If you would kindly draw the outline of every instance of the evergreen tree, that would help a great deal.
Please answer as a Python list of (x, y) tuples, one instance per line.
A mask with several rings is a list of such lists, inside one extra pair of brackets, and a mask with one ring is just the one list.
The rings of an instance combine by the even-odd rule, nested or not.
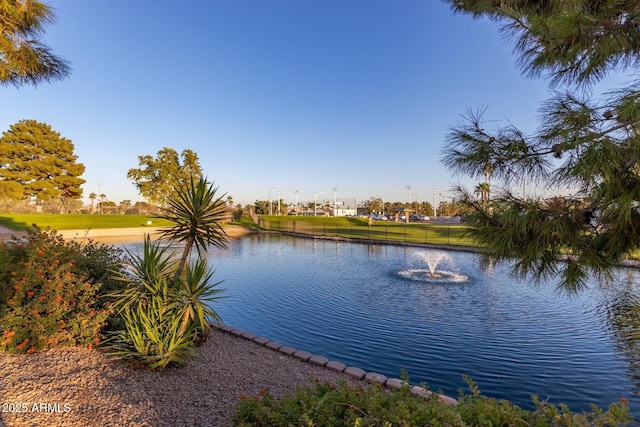
[(0, 84), (19, 86), (26, 84), (36, 85), (43, 81), (49, 82), (62, 79), (70, 73), (70, 66), (66, 61), (54, 55), (48, 47), (38, 39), (44, 32), (44, 25), (54, 21), (54, 15), (50, 7), (39, 1), (31, 0), (0, 0), (0, 64)]
[(38, 122), (34, 120), (22, 120), (10, 126), (9, 130), (4, 132), (0, 140), (0, 193), (7, 197), (17, 200), (34, 197), (40, 200), (50, 200), (58, 197), (64, 204), (67, 200), (80, 198), (82, 194), (81, 186), (86, 180), (79, 178), (84, 172), (85, 166), (77, 161), (77, 156), (73, 154), (74, 146), (70, 140), (62, 137), (47, 124)]
[(141, 195), (150, 202), (164, 206), (169, 195), (175, 188), (181, 185), (185, 185), (191, 181), (199, 179), (201, 175), (201, 169), (197, 154), (189, 149), (183, 150), (180, 156), (174, 149), (165, 147), (158, 151), (156, 159), (150, 155), (138, 156), (140, 168), (133, 168), (128, 171), (127, 177), (133, 181)]
[(261, 215), (268, 215), (269, 213), (269, 201), (259, 201), (257, 199), (254, 203), (254, 209), (256, 214)]
[[(541, 108), (541, 124), (536, 134), (528, 135), (512, 125), (491, 131), (483, 118), (483, 111), (468, 113), (461, 124), (450, 129), (442, 161), (451, 171), (480, 178), (490, 169), (492, 178), (504, 184), (506, 189), (490, 200), (491, 209), (485, 209), (466, 188), (458, 188), (464, 203), (476, 213), (466, 218), (472, 227), (470, 233), (487, 251), (483, 256), (484, 263), (516, 260), (513, 272), (526, 278), (561, 277), (562, 284), (576, 290), (592, 272), (602, 279), (610, 278), (613, 267), (640, 244), (640, 85), (635, 82), (595, 100), (590, 92), (592, 85), (614, 70), (635, 72), (640, 56), (640, 0), (544, 0), (448, 0), (453, 10), (479, 17), (485, 16), (501, 24), (504, 35), (515, 40), (515, 50), (520, 55), (518, 63), (528, 76), (546, 76), (557, 92)], [(546, 188), (571, 188), (572, 196), (542, 200), (534, 200), (512, 194), (509, 187), (534, 182)], [(560, 256), (569, 256), (567, 263), (556, 262)]]

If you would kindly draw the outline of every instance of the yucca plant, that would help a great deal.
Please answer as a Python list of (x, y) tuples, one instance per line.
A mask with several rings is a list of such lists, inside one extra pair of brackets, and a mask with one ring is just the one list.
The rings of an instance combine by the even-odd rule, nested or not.
[[(197, 354), (195, 344), (190, 333), (180, 334), (181, 320), (178, 309), (176, 311), (176, 303), (166, 299), (165, 295), (156, 295), (150, 299), (146, 310), (138, 306), (127, 307), (123, 312), (125, 329), (117, 333), (110, 345), (110, 350), (109, 354), (126, 360), (133, 364), (139, 364), (152, 369), (159, 369), (174, 365), (183, 365), (188, 358)], [(191, 324), (186, 327), (193, 329), (195, 325)]]
[(213, 275), (214, 271), (208, 268), (206, 259), (202, 258), (198, 258), (193, 265), (188, 265), (186, 271), (186, 277), (178, 281), (178, 289), (181, 299), (181, 304), (180, 308), (182, 319), (180, 330), (181, 334), (185, 334), (190, 323), (195, 323), (196, 333), (206, 334), (210, 328), (209, 321), (220, 323), (221, 319), (215, 310), (211, 309), (211, 304), (222, 298), (221, 294), (224, 290), (217, 287), (223, 282), (210, 283)]
[(161, 247), (158, 242), (151, 242), (150, 236), (146, 234), (143, 249), (142, 255), (125, 249), (128, 258), (123, 269), (114, 273), (115, 278), (125, 283), (125, 288), (118, 293), (109, 295), (116, 298), (114, 305), (117, 310), (121, 311), (134, 305), (146, 306), (147, 301), (153, 296), (165, 292), (166, 278), (171, 276), (175, 268), (174, 254), (165, 247)]
[(218, 188), (201, 176), (197, 182), (192, 179), (176, 187), (174, 192), (167, 201), (167, 207), (162, 214), (156, 217), (168, 220), (176, 224), (162, 233), (162, 238), (167, 239), (172, 242), (184, 242), (184, 249), (174, 276), (173, 282), (177, 282), (183, 272), (192, 248), (194, 245), (198, 253), (198, 256), (202, 258), (206, 251), (208, 245), (226, 249), (228, 236), (222, 227), (222, 222), (229, 218), (226, 208), (226, 203), (222, 198), (226, 195), (217, 196)]
[[(207, 245), (226, 247), (226, 234), (221, 226), (221, 221), (226, 218), (225, 202), (216, 195), (217, 190), (202, 177), (196, 182), (192, 180), (176, 189), (167, 200), (168, 208), (162, 217), (174, 222), (175, 226), (164, 232), (160, 240), (152, 243), (148, 235), (145, 239), (142, 256), (128, 252), (128, 264), (117, 276), (128, 285), (116, 297), (116, 305), (125, 326), (106, 343), (110, 348), (110, 354), (154, 369), (182, 363), (195, 352), (197, 343), (202, 342), (210, 329), (210, 321), (220, 322), (220, 318), (211, 305), (221, 297), (220, 282), (211, 283), (214, 271), (208, 268), (205, 256)], [(178, 255), (168, 249), (171, 243), (184, 242), (185, 246), (178, 262)], [(197, 247), (198, 257), (192, 264), (188, 262), (192, 246)], [(168, 241), (169, 245), (165, 247), (160, 246)]]

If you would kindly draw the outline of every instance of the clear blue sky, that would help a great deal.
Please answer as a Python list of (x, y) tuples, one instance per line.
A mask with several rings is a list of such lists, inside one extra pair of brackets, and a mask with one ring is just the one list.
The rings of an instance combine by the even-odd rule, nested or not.
[(516, 66), (511, 43), (503, 41), (495, 23), (454, 14), (439, 0), (188, 0), (181, 2), (162, 0), (52, 0), (58, 20), (47, 28), (45, 42), (73, 65), (72, 76), (58, 83), (19, 88), (1, 88), (3, 101), (0, 105), (0, 131), (19, 120), (32, 119), (47, 123), (73, 142), (80, 162), (86, 166), (84, 197), (99, 190), (114, 202), (143, 200), (126, 176), (128, 169), (138, 167), (137, 155), (154, 154), (165, 146), (181, 151), (188, 147), (197, 153), (206, 176), (242, 205), (274, 196), (279, 186), (283, 200), (293, 203), (297, 189), (299, 200), (313, 200), (316, 193), (327, 191), (317, 199), (332, 199), (334, 186), (338, 197), (362, 200), (378, 195), (389, 201), (433, 201), (433, 192), (446, 193), (457, 180), (439, 162), (446, 132), (468, 108), (489, 107), (485, 117), (515, 124), (528, 132), (534, 130), (540, 103), (550, 95), (545, 81), (524, 78)]

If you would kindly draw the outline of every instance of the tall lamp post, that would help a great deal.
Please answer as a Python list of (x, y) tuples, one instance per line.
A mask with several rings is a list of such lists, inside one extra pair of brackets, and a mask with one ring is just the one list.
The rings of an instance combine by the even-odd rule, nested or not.
[(334, 197), (334, 210), (333, 214), (335, 218), (337, 215), (337, 199), (336, 197), (337, 187), (333, 187)]
[(101, 214), (102, 212), (102, 202), (101, 189), (102, 183), (99, 183), (98, 186), (98, 193), (99, 203), (98, 214)]
[(434, 219), (437, 219), (437, 210), (436, 206), (437, 206), (436, 194), (436, 190), (434, 187), (433, 193), (434, 197), (433, 212)]
[(321, 191), (323, 192), (319, 192), (314, 195), (314, 218), (317, 214), (317, 209), (316, 211), (317, 203), (317, 197), (318, 195), (327, 193), (327, 191)]
[(269, 215), (273, 215), (272, 200), (271, 191), (273, 190), (277, 190), (278, 198), (278, 205), (277, 214), (280, 215), (280, 186), (277, 187), (279, 188), (269, 188)]

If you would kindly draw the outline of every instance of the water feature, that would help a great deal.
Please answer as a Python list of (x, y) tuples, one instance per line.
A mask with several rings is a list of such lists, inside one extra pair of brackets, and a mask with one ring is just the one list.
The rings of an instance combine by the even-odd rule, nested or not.
[(273, 236), (252, 236), (232, 241), (229, 250), (210, 250), (211, 264), (216, 270), (214, 280), (224, 280), (227, 297), (215, 307), (226, 323), (283, 343), (391, 377), (397, 377), (404, 368), (414, 383), (426, 382), (429, 387), (453, 396), (465, 386), (461, 375), (468, 374), (477, 382), (483, 393), (530, 407), (530, 394), (567, 404), (573, 409), (586, 409), (590, 401), (602, 407), (621, 398), (629, 399), (635, 418), (640, 419), (640, 275), (636, 270), (620, 270), (612, 287), (600, 287), (590, 281), (588, 289), (576, 295), (558, 293), (553, 282), (536, 285), (511, 278), (505, 265), (480, 272), (474, 254), (440, 251), (442, 255), (420, 248), (357, 244)]
[(428, 251), (420, 251), (415, 253), (415, 257), (424, 261), (428, 268), (427, 270), (420, 268), (411, 268), (398, 271), (399, 275), (413, 280), (446, 283), (459, 283), (468, 281), (468, 277), (455, 271), (443, 270), (436, 270), (439, 264), (452, 264), (452, 257), (446, 252), (434, 250)]

